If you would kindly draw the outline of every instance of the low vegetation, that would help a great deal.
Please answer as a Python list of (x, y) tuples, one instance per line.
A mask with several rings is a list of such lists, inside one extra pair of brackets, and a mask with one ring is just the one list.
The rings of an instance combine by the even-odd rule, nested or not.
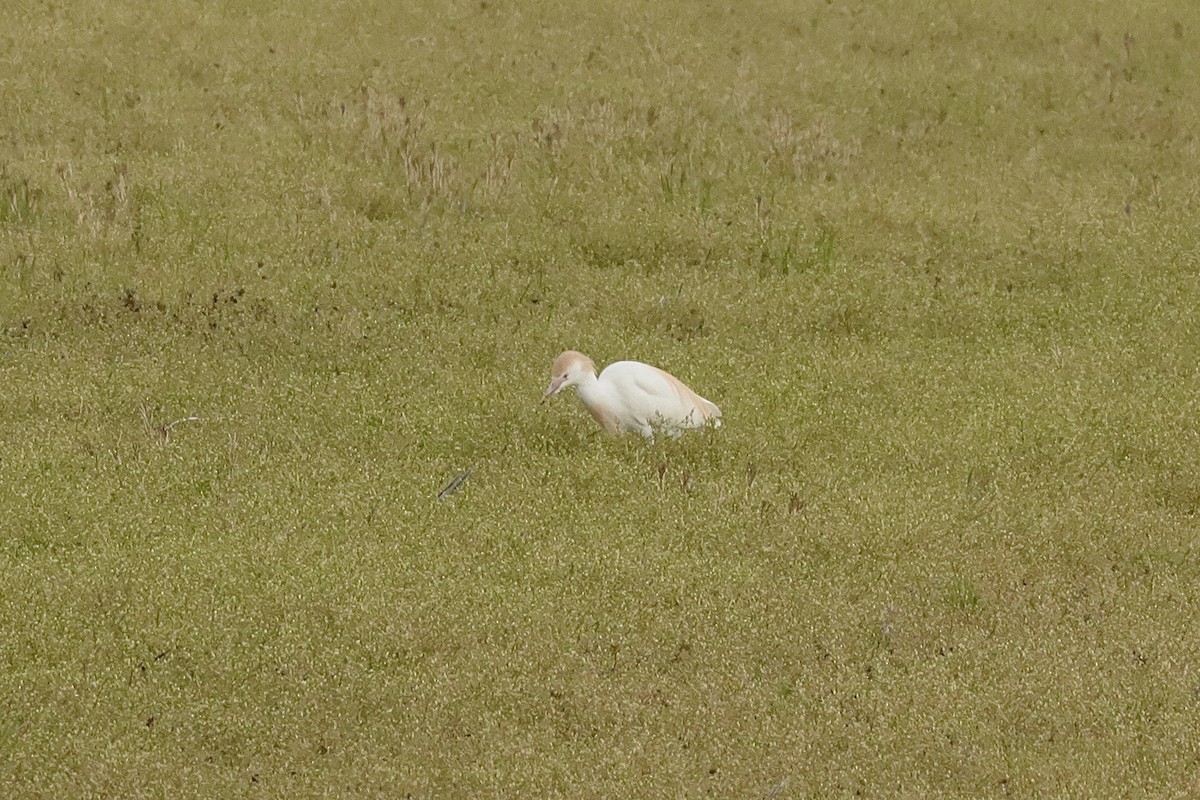
[[(6, 797), (1188, 797), (1200, 791), (1200, 172), (1200, 11), (1192, 2), (1064, 3), (624, 3), (164, 2), (19, 0), (0, 12), (0, 485), (0, 784)], [(574, 402), (538, 405), (553, 356), (564, 349), (658, 363), (723, 408), (722, 429), (654, 444), (605, 436)]]

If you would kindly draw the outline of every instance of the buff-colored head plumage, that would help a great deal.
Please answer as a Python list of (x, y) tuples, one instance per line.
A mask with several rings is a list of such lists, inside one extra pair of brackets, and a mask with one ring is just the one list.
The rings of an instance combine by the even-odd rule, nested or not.
[(577, 351), (569, 350), (561, 353), (553, 362), (551, 381), (543, 396), (547, 398), (552, 396), (568, 386), (576, 385), (579, 380), (589, 374), (595, 377), (596, 369), (594, 362), (585, 355)]

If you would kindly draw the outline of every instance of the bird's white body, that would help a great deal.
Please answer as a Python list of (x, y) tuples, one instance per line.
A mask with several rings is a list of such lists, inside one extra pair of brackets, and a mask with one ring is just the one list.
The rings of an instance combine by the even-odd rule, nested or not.
[(699, 395), (674, 376), (656, 367), (636, 361), (621, 361), (610, 364), (597, 377), (594, 363), (580, 352), (566, 351), (555, 360), (552, 370), (552, 380), (542, 399), (550, 397), (569, 386), (574, 386), (581, 401), (594, 418), (608, 431), (614, 433), (634, 431), (651, 440), (656, 431), (677, 437), (685, 429), (720, 425), (721, 411), (717, 406)]

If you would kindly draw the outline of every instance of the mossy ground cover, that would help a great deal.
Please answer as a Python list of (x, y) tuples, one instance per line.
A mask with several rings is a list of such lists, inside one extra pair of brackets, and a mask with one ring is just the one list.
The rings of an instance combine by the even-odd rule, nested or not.
[[(0, 10), (0, 776), (5, 796), (677, 797), (1190, 796), (1200, 791), (1200, 226), (1200, 13), (1191, 2), (625, 4), (473, 2), (21, 2)], [(551, 359), (562, 349), (659, 363), (723, 407), (722, 429), (654, 444), (605, 437), (572, 401), (538, 405)], [(462, 488), (439, 501), (439, 489), (468, 469)]]

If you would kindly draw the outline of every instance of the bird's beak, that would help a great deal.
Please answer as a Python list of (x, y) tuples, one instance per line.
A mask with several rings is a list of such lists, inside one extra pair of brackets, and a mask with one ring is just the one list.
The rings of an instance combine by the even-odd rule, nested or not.
[(543, 394), (541, 402), (544, 402), (558, 392), (562, 387), (565, 381), (565, 377), (560, 376), (553, 378), (548, 387)]

